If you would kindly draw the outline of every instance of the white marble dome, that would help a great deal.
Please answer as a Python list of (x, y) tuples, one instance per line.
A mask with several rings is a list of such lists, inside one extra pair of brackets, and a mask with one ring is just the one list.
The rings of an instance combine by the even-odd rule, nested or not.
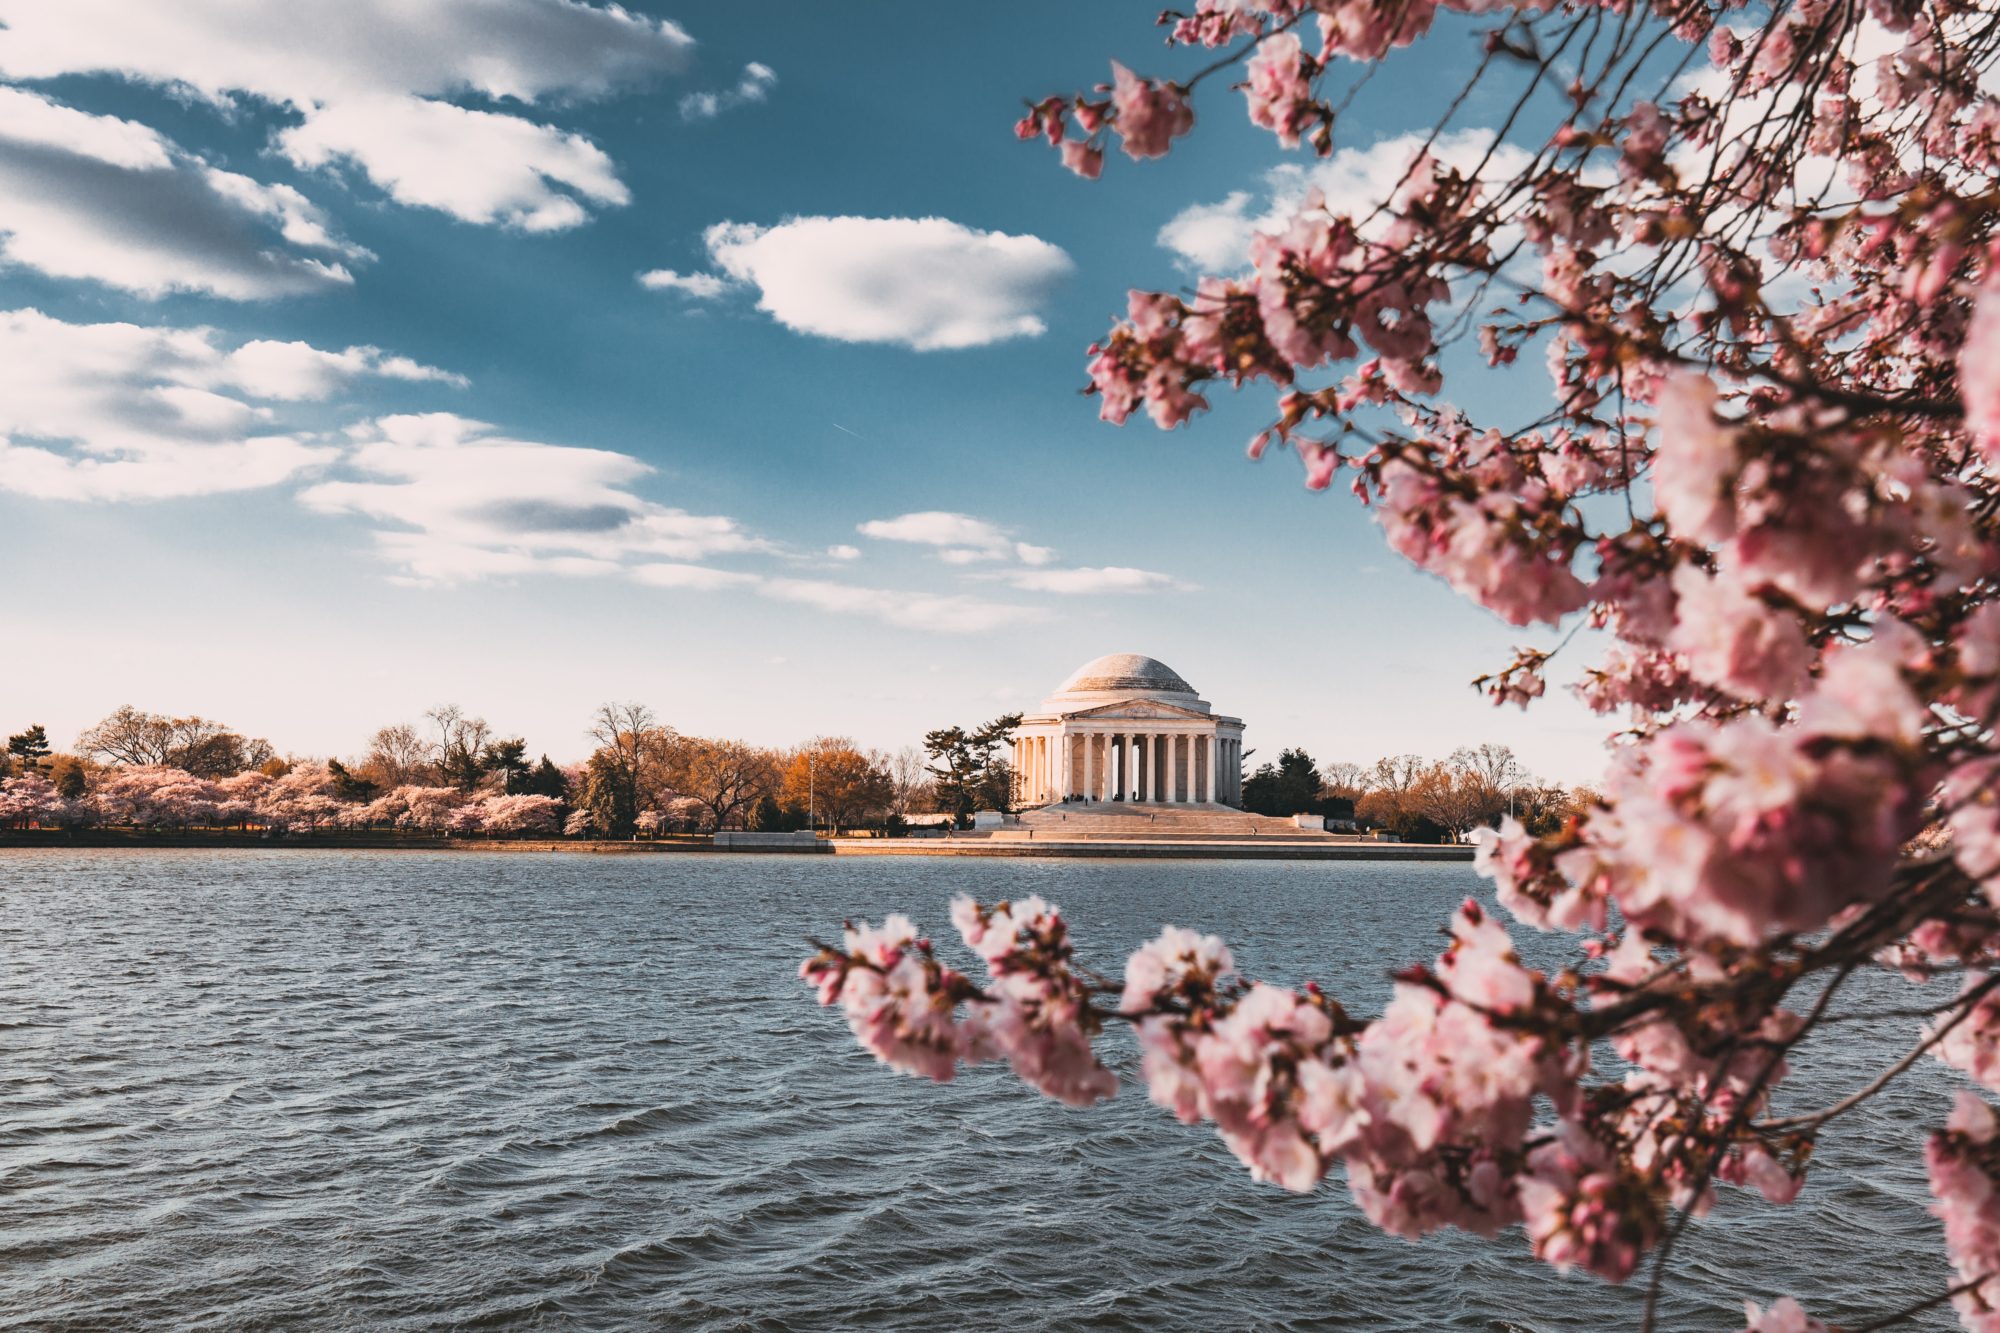
[(1044, 711), (1065, 712), (1109, 702), (1139, 698), (1156, 699), (1203, 712), (1210, 711), (1207, 702), (1199, 699), (1193, 686), (1171, 668), (1155, 658), (1137, 654), (1123, 653), (1103, 656), (1086, 663), (1071, 674), (1043, 704)]

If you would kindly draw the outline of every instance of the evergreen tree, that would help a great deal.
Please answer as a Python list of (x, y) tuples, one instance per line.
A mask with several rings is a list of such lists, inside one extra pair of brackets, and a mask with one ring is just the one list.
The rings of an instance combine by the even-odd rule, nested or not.
[(44, 725), (34, 723), (22, 732), (10, 736), (6, 743), (7, 753), (14, 757), (25, 771), (32, 772), (38, 770), (51, 753)]
[(935, 781), (938, 809), (953, 814), (960, 827), (966, 826), (974, 809), (1009, 809), (1011, 802), (1011, 772), (1008, 763), (996, 754), (1022, 721), (1019, 713), (1007, 714), (970, 731), (958, 726), (927, 732), (923, 747), (934, 763), (927, 769)]
[(519, 780), (518, 792), (513, 781), (509, 785), (510, 794), (542, 795), (561, 800), (569, 799), (568, 784), (563, 772), (544, 754), (531, 770), (524, 770)]
[(332, 781), (334, 797), (339, 800), (352, 803), (365, 803), (373, 799), (378, 792), (377, 784), (354, 774), (337, 759), (330, 759), (327, 763), (327, 769)]

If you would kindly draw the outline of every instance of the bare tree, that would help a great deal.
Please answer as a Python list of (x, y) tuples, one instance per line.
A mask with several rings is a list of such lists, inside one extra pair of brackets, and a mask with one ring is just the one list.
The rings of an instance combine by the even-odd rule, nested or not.
[(1498, 791), (1504, 791), (1522, 780), (1525, 774), (1511, 749), (1503, 744), (1488, 742), (1475, 747), (1460, 747), (1451, 754), (1448, 761), (1451, 765), (1474, 775), (1488, 786)]
[(426, 785), (432, 776), (430, 758), (432, 751), (430, 742), (411, 724), (396, 724), (378, 729), (371, 738), (368, 751), (360, 766), (361, 773), (386, 791), (405, 785)]
[(274, 756), (268, 741), (243, 737), (222, 723), (196, 716), (172, 717), (141, 712), (126, 704), (85, 732), (77, 740), (78, 753), (133, 766), (155, 765), (178, 768), (200, 777), (225, 777), (262, 764)]
[(587, 800), (599, 818), (600, 826), (620, 836), (631, 831), (640, 812), (666, 793), (665, 772), (676, 737), (671, 729), (661, 725), (649, 706), (635, 702), (601, 704), (594, 715), (590, 734), (599, 744), (587, 764)]
[(912, 813), (914, 803), (923, 789), (929, 786), (930, 781), (925, 754), (918, 746), (906, 745), (881, 761), (890, 777), (892, 788), (891, 811), (900, 816)]
[(1345, 760), (1324, 765), (1321, 770), (1321, 792), (1323, 796), (1357, 801), (1369, 788), (1369, 774), (1359, 765)]
[(436, 737), (431, 741), (432, 759), (444, 781), (468, 790), (475, 786), (484, 775), (482, 757), (493, 734), (490, 725), (482, 718), (470, 717), (456, 704), (445, 704), (428, 709), (424, 715), (433, 725)]
[(1380, 758), (1367, 772), (1365, 782), (1369, 791), (1395, 800), (1407, 795), (1429, 770), (1430, 763), (1418, 755), (1405, 754)]

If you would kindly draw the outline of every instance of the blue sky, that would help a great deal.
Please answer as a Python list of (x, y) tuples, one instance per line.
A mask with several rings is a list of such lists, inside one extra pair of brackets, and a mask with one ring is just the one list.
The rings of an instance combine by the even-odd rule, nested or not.
[(1443, 31), (1370, 86), (1342, 128), (1343, 156), (1318, 167), (1246, 125), (1237, 93), (1209, 84), (1197, 133), (1164, 162), (1116, 161), (1091, 185), (1010, 134), (1023, 99), (1105, 79), (1111, 57), (1156, 73), (1184, 72), (1140, 4), (590, 7), (558, 0), (365, 0), (303, 12), (282, 0), (0, 2), (0, 379), (0, 556), (16, 574), (0, 617), (0, 727), (44, 721), (60, 742), (118, 704), (215, 715), (300, 753), (353, 753), (374, 728), (453, 700), (558, 757), (580, 755), (587, 712), (601, 699), (643, 699), (678, 728), (781, 744), (828, 732), (895, 747), (935, 726), (1032, 705), (1082, 660), (1116, 650), (1160, 656), (1250, 727), (1250, 745), (1352, 760), (1504, 739), (1541, 774), (1581, 781), (1596, 772), (1602, 727), (1565, 697), (1524, 714), (1491, 709), (1466, 683), (1537, 636), (1509, 628), (1403, 564), (1346, 494), (1310, 495), (1290, 455), (1244, 460), (1270, 399), (1250, 392), (1177, 432), (1102, 425), (1082, 386), (1085, 354), (1133, 286), (1183, 286), (1304, 179), (1356, 193), (1404, 161), (1398, 136), (1428, 125), (1471, 45)]

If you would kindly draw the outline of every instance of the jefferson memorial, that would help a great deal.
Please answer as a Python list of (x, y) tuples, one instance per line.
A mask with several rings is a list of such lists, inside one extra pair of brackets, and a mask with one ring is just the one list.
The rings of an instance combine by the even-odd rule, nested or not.
[(1218, 714), (1180, 675), (1153, 657), (1115, 653), (1086, 663), (1067, 679), (1013, 732), (1011, 757), (1020, 806), (1047, 805), (1068, 798), (1240, 806), (1243, 720)]

